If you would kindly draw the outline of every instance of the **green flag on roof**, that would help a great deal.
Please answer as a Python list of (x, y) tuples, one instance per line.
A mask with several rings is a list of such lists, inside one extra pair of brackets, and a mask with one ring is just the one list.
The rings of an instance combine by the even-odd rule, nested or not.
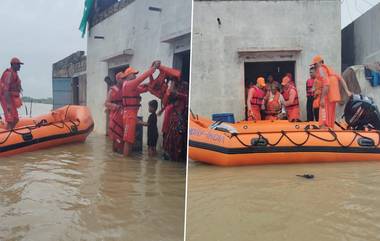
[(95, 0), (85, 0), (83, 16), (80, 24), (79, 29), (82, 33), (82, 38), (83, 38), (86, 32), (86, 29), (88, 21), (94, 1)]

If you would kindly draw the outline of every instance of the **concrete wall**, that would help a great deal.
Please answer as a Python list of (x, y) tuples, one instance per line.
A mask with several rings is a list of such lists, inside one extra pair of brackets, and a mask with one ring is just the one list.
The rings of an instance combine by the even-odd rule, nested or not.
[(84, 53), (84, 51), (77, 51), (71, 55), (53, 64), (52, 69), (52, 76), (55, 77), (72, 77), (76, 75), (81, 74), (86, 72), (86, 57)]
[[(340, 71), (341, 61), (340, 8), (340, 1), (333, 0), (329, 1), (310, 0), (306, 1), (194, 1), (192, 57), (191, 98), (191, 109), (198, 114), (209, 116), (213, 113), (232, 112), (237, 120), (243, 119), (245, 103), (244, 96), (244, 62), (291, 60), (296, 60), (295, 79), (302, 104), (302, 114), (304, 119), (306, 106), (305, 82), (308, 77), (309, 65), (313, 56), (317, 54), (323, 55), (327, 64), (331, 65), (336, 71)], [(217, 23), (217, 18), (221, 20), (221, 25)]]
[[(368, 11), (344, 29), (342, 30), (343, 34), (348, 34), (342, 40), (343, 49), (347, 53), (342, 53), (343, 57), (342, 62), (347, 63), (351, 65), (356, 65), (365, 64), (373, 62), (380, 61), (380, 28), (378, 25), (380, 22), (380, 4), (378, 4)], [(353, 57), (353, 61), (351, 60)]]
[(376, 62), (380, 62), (380, 29), (378, 25), (380, 22), (380, 4), (378, 4), (368, 11), (342, 30), (342, 64), (343, 68), (351, 67), (355, 72), (362, 91), (362, 94), (373, 98), (378, 107), (380, 107), (380, 87), (372, 87), (367, 79), (365, 79), (364, 70), (364, 65)]
[[(108, 74), (109, 68), (129, 64), (142, 72), (146, 70), (151, 64), (153, 60), (160, 59), (164, 65), (172, 66), (174, 52), (179, 48), (190, 48), (191, 10), (191, 1), (187, 0), (179, 0), (175, 1), (167, 0), (139, 0), (131, 3), (121, 10), (115, 13), (97, 24), (90, 29), (88, 37), (87, 62), (87, 102), (91, 109), (95, 122), (95, 131), (104, 134), (106, 130), (106, 118), (103, 107), (106, 96), (106, 85), (103, 80)], [(142, 106), (140, 110), (140, 115), (143, 115), (146, 121), (148, 114), (147, 104), (153, 97), (149, 94), (143, 94)], [(151, 7), (162, 8), (162, 11), (152, 11), (147, 8)], [(105, 39), (95, 39), (94, 36), (101, 36)]]
[[(67, 77), (72, 79), (74, 78), (78, 78), (78, 99), (79, 105), (86, 105), (86, 83), (87, 79), (86, 72), (86, 56), (84, 51), (78, 51), (53, 64), (52, 69), (52, 78), (65, 78)], [(72, 92), (72, 102), (66, 104), (74, 104), (74, 95)], [(55, 93), (53, 89), (53, 99), (55, 98), (54, 93)]]

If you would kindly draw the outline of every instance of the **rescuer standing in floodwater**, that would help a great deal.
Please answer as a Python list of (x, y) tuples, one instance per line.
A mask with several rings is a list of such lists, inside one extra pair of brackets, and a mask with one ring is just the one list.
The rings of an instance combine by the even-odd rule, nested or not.
[(135, 137), (138, 111), (140, 107), (141, 98), (140, 94), (148, 91), (148, 85), (140, 85), (143, 81), (153, 74), (160, 66), (161, 62), (159, 61), (153, 61), (151, 68), (139, 76), (137, 78), (138, 71), (130, 67), (125, 70), (122, 78), (126, 81), (124, 81), (122, 89), (123, 99), (123, 105), (124, 111), (123, 115), (124, 135), (123, 139), (124, 141), (124, 145), (123, 152), (125, 156), (128, 156), (135, 141)]
[(124, 72), (119, 72), (116, 76), (116, 84), (111, 86), (108, 92), (107, 98), (105, 104), (106, 109), (109, 113), (108, 134), (109, 138), (113, 141), (113, 151), (115, 152), (122, 153), (124, 145), (123, 138), (124, 129), (123, 124), (123, 116), (122, 93), (122, 87), (124, 81), (122, 77)]
[(4, 112), (5, 120), (7, 123), (7, 129), (13, 129), (19, 121), (19, 116), (17, 110), (22, 104), (21, 97), (20, 99), (20, 94), (22, 90), (21, 85), (21, 81), (17, 73), (20, 69), (20, 68), (23, 63), (17, 58), (15, 57), (10, 60), (11, 67), (5, 70), (1, 77), (0, 82), (0, 101), (2, 108)]

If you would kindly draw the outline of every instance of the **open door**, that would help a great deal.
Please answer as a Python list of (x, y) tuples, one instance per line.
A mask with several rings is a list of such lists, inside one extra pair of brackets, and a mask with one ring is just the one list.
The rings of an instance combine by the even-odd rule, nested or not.
[[(267, 83), (268, 75), (272, 75), (275, 81), (281, 85), (281, 80), (287, 73), (291, 73), (295, 77), (295, 61), (276, 61), (274, 62), (247, 62), (244, 64), (245, 86), (245, 103), (247, 102), (247, 98), (248, 90), (251, 84), (256, 84), (257, 77), (264, 77)], [(245, 116), (247, 120), (247, 107), (245, 104)]]
[(175, 53), (173, 59), (173, 68), (175, 68), (181, 70), (182, 74), (182, 81), (184, 81), (189, 82), (190, 74), (190, 50), (186, 50), (188, 51), (178, 52), (180, 53)]

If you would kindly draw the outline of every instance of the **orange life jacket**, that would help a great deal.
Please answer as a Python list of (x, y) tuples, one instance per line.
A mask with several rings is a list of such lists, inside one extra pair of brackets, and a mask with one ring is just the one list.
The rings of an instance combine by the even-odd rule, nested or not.
[(329, 90), (328, 97), (330, 102), (337, 102), (341, 101), (340, 88), (339, 82), (341, 77), (337, 74), (328, 66), (324, 64), (322, 64), (321, 68), (323, 68), (326, 72), (328, 76), (329, 80)]
[(257, 106), (261, 107), (261, 106), (264, 102), (265, 92), (263, 90), (256, 86), (252, 86), (253, 90), (254, 90), (252, 95), (251, 98), (250, 102), (252, 106)]
[[(3, 94), (5, 89), (9, 89), (7, 90), (11, 92), (16, 92), (20, 93), (21, 91), (21, 81), (17, 73), (10, 68), (8, 69), (6, 69), (3, 74), (0, 81), (0, 94)], [(5, 83), (5, 76), (7, 72), (10, 72), (11, 76), (11, 82), (8, 87), (9, 88), (6, 88), (7, 83)]]
[(154, 80), (152, 76), (151, 79), (150, 83), (149, 81), (148, 88), (149, 92), (155, 96), (160, 99), (163, 99), (164, 96), (167, 89), (168, 89), (168, 85), (165, 81), (166, 76), (164, 73), (160, 73), (160, 75), (155, 79)]
[(151, 68), (139, 76), (135, 79), (126, 81), (123, 82), (122, 92), (123, 104), (125, 110), (133, 110), (134, 113), (137, 113), (138, 110), (141, 105), (141, 98), (140, 94), (147, 91), (149, 87), (146, 85), (141, 85), (142, 82), (147, 78), (153, 74), (155, 70), (155, 68), (151, 67)]
[(320, 100), (323, 86), (323, 82), (322, 80), (317, 78), (315, 81), (315, 88), (314, 95), (313, 108), (315, 109), (320, 107)]
[(123, 101), (123, 106), (127, 109), (134, 109), (138, 110), (141, 105), (141, 99), (140, 92), (136, 89), (131, 89), (123, 87), (123, 95), (122, 97)]
[(117, 86), (115, 85), (110, 88), (110, 102), (116, 104), (121, 105), (122, 103), (122, 92), (120, 88)]
[[(17, 73), (10, 68), (9, 68), (4, 71), (2, 76), (0, 80), (0, 96), (3, 96), (5, 90), (8, 90), (11, 94), (12, 101), (14, 104), (16, 108), (18, 108), (22, 106), (22, 102), (20, 94), (21, 90), (22, 90), (21, 85), (21, 81)], [(5, 77), (7, 73), (10, 73), (11, 77), (11, 81), (9, 84), (5, 82)]]
[[(111, 140), (122, 140), (123, 136), (124, 127), (123, 126), (123, 118), (122, 109), (115, 108), (110, 110), (109, 117), (108, 130), (109, 130), (108, 134)], [(109, 101), (114, 104), (116, 104), (120, 106), (122, 105), (122, 90), (117, 86), (115, 85), (110, 88), (109, 93)]]
[(265, 113), (268, 115), (276, 115), (280, 113), (281, 111), (280, 95), (281, 94), (277, 91), (274, 96), (273, 100), (267, 102), (266, 105)]
[(290, 96), (290, 92), (291, 90), (295, 90), (296, 96), (293, 103), (290, 105), (286, 106), (286, 109), (300, 108), (299, 107), (298, 93), (295, 86), (291, 84), (288, 88), (284, 89), (283, 96), (284, 100), (287, 101), (289, 100)]
[(155, 79), (154, 80), (152, 76), (150, 81), (148, 87), (149, 92), (157, 97), (162, 100), (163, 99), (168, 88), (168, 84), (165, 81), (166, 78), (170, 77), (174, 79), (174, 81), (179, 81), (181, 76), (181, 71), (178, 70), (173, 68), (168, 67), (161, 65), (159, 68), (160, 72), (159, 76)]

